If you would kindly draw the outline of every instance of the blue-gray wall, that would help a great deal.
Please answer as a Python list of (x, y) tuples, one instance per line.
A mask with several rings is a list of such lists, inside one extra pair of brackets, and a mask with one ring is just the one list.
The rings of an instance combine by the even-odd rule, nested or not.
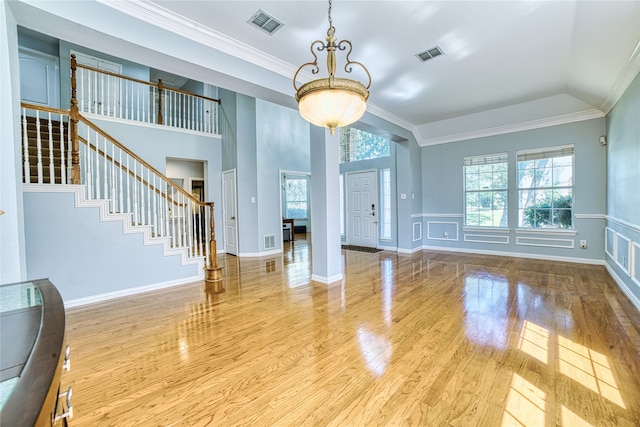
[[(604, 224), (606, 185), (606, 149), (599, 144), (599, 137), (605, 134), (605, 118), (596, 119), (520, 132), (426, 147), (422, 151), (423, 191), (423, 243), (425, 247), (473, 252), (504, 254), (586, 262), (602, 262), (604, 255)], [(574, 189), (574, 232), (552, 231), (541, 232), (518, 230), (518, 209), (516, 169), (516, 151), (558, 146), (575, 144)], [(509, 230), (464, 229), (464, 204), (463, 157), (499, 153), (507, 151), (509, 164)], [(587, 240), (587, 249), (579, 249), (579, 240)]]
[(640, 73), (607, 116), (607, 213), (606, 231), (608, 249), (605, 258), (610, 271), (615, 275), (622, 288), (640, 311)]
[(157, 288), (160, 284), (183, 283), (196, 280), (201, 273), (197, 264), (182, 265), (181, 255), (163, 256), (163, 245), (144, 245), (143, 233), (124, 234), (122, 221), (100, 221), (99, 207), (75, 208), (74, 193), (28, 192), (24, 194), (26, 241), (28, 266), (27, 279), (49, 278), (59, 291), (65, 303), (106, 294), (117, 294), (135, 288), (150, 286)]
[[(264, 235), (275, 235), (276, 249), (282, 250), (282, 242), (280, 238), (282, 230), (282, 224), (280, 174), (280, 170), (310, 173), (310, 142), (309, 123), (302, 119), (297, 110), (260, 100), (256, 100), (256, 136), (258, 195), (258, 222), (260, 241), (260, 250), (264, 252)], [(310, 221), (295, 220), (295, 225), (307, 225), (307, 232), (312, 232)]]

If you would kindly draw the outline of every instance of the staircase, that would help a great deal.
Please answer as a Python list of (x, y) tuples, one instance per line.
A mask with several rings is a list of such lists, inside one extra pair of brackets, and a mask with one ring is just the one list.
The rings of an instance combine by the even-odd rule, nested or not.
[[(213, 203), (199, 201), (172, 182), (157, 170), (93, 123), (73, 109), (66, 111), (22, 103), (23, 177), (26, 190), (33, 192), (33, 184), (41, 191), (75, 192), (75, 207), (100, 207), (100, 221), (122, 221), (124, 234), (143, 233), (145, 245), (162, 244), (164, 256), (180, 254), (183, 265), (206, 262), (205, 272), (213, 281), (221, 280), (221, 275), (217, 263), (213, 215)], [(73, 137), (77, 139), (77, 152), (73, 153)], [(73, 165), (72, 158), (78, 159)]]
[(70, 146), (68, 142), (68, 136), (69, 122), (63, 120), (64, 116), (58, 115), (52, 117), (51, 112), (45, 118), (41, 118), (39, 112), (34, 116), (22, 115), (22, 134), (23, 148), (22, 152), (23, 170), (23, 182), (28, 183), (51, 184), (66, 184), (68, 174), (67, 159), (70, 159)]

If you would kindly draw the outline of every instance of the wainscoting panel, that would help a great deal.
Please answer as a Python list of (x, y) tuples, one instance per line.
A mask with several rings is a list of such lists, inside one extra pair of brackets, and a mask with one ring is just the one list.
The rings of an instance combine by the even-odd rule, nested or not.
[(549, 247), (560, 248), (573, 249), (575, 246), (575, 240), (573, 239), (558, 238), (548, 237), (536, 237), (516, 236), (516, 245), (531, 246)]
[(615, 259), (615, 234), (616, 234), (614, 230), (606, 226), (605, 231), (605, 252), (611, 259)]
[(484, 234), (470, 234), (464, 233), (464, 242), (480, 243), (501, 244), (509, 244), (510, 236), (504, 234), (500, 235)]
[(631, 249), (630, 267), (631, 277), (634, 283), (640, 287), (640, 244), (633, 241)]
[(438, 240), (459, 241), (459, 226), (458, 222), (432, 221), (427, 221), (427, 238), (430, 240)]
[(615, 257), (614, 259), (617, 265), (629, 276), (630, 276), (629, 264), (631, 256), (631, 246), (632, 248), (631, 240), (625, 236), (619, 233), (616, 233), (615, 250)]
[(415, 222), (412, 224), (413, 234), (413, 242), (418, 241), (422, 239), (422, 222)]

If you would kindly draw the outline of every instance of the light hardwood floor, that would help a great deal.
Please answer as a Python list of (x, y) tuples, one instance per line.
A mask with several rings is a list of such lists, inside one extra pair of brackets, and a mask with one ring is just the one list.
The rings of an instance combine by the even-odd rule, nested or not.
[(224, 266), (224, 293), (207, 289), (203, 282), (69, 310), (67, 316), (67, 339), (72, 349), (72, 371), (63, 374), (62, 387), (74, 384), (72, 426), (374, 426), (378, 425), (465, 426), (640, 426), (640, 315), (601, 266), (425, 251), (411, 255), (343, 251), (346, 280), (329, 286), (310, 281), (310, 250), (305, 239), (286, 244), (284, 255), (258, 259), (220, 258)]

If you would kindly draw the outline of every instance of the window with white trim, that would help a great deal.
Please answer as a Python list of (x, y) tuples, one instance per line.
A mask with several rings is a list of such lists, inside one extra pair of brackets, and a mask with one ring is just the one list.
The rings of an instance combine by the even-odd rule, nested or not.
[(572, 229), (573, 185), (574, 161), (574, 145), (570, 145), (537, 150), (517, 151), (518, 193), (518, 207), (519, 227), (526, 228), (549, 229)]
[(465, 227), (508, 227), (508, 165), (507, 152), (489, 155), (464, 157), (465, 212)]
[(381, 158), (390, 156), (390, 148), (391, 144), (389, 140), (374, 134), (349, 127), (340, 127), (339, 133), (340, 163), (353, 162)]
[(380, 239), (391, 239), (391, 191), (390, 168), (381, 169), (381, 195), (380, 218)]
[(285, 212), (286, 218), (303, 219), (308, 219), (309, 194), (308, 189), (309, 177), (304, 175), (299, 175), (287, 174), (284, 178), (284, 196)]
[(340, 188), (339, 192), (340, 196), (340, 203), (339, 201), (340, 209), (340, 230), (341, 236), (345, 236), (345, 225), (344, 192), (344, 175), (340, 173), (339, 178), (339, 184)]

